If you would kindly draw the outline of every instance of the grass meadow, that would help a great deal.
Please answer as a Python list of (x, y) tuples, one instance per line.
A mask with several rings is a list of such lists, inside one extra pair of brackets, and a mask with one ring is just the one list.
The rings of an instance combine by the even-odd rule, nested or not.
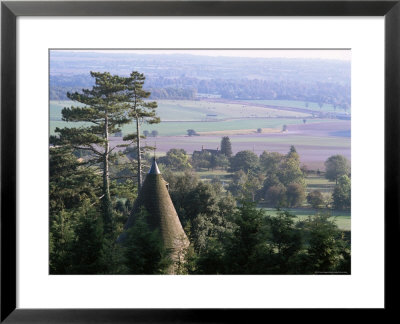
[[(330, 219), (333, 220), (337, 224), (338, 228), (344, 231), (351, 231), (351, 217), (350, 212), (346, 211), (324, 210), (322, 209), (318, 211), (314, 209), (308, 208), (286, 208), (283, 210), (287, 210), (292, 214), (296, 215), (297, 221), (303, 221), (314, 215), (318, 212), (325, 214), (331, 215)], [(277, 215), (278, 211), (276, 209), (272, 208), (261, 207), (267, 215), (273, 216)]]
[[(320, 109), (318, 103), (314, 102), (308, 102), (308, 106), (305, 101), (283, 100), (245, 100), (250, 104), (254, 103), (273, 106), (282, 107), (299, 108), (312, 110), (316, 112), (332, 112), (343, 113), (346, 111), (342, 108), (336, 106), (336, 111), (333, 105), (325, 103)], [(350, 113), (350, 109), (347, 109), (347, 112)]]
[[(197, 132), (233, 131), (244, 130), (254, 130), (254, 132), (259, 128), (281, 131), (284, 125), (301, 125), (306, 118), (307, 123), (326, 122), (330, 122), (330, 119), (312, 119), (309, 114), (265, 108), (248, 105), (225, 103), (218, 103), (202, 101), (195, 101), (183, 100), (181, 101), (167, 100), (158, 101), (158, 113), (162, 121), (160, 124), (152, 125), (143, 125), (142, 129), (150, 131), (156, 130), (160, 136), (175, 136), (186, 135), (188, 129), (193, 129)], [(72, 105), (71, 101), (50, 101), (50, 134), (54, 134), (55, 127), (78, 126), (88, 126), (88, 123), (67, 123), (62, 120), (61, 110)], [(136, 131), (134, 125), (127, 125), (122, 128), (122, 132), (126, 134)]]

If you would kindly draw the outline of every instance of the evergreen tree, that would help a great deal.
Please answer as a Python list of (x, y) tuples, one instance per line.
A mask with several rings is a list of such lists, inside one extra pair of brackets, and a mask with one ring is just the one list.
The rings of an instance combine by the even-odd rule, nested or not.
[(228, 157), (228, 158), (232, 156), (232, 148), (230, 140), (231, 139), (227, 136), (223, 137), (222, 136), (221, 145), (221, 153)]
[(318, 214), (310, 218), (305, 223), (305, 228), (308, 232), (308, 248), (307, 250), (308, 254), (306, 262), (306, 268), (302, 271), (312, 273), (318, 272), (335, 271), (338, 266), (340, 266), (343, 256), (341, 255), (343, 242), (340, 238), (340, 232), (333, 220), (329, 220), (329, 215), (320, 215)]
[(50, 218), (49, 247), (49, 270), (50, 274), (65, 274), (70, 271), (71, 263), (71, 249), (75, 236), (74, 226), (76, 222), (74, 213), (66, 210), (61, 210)]
[(208, 237), (207, 240), (207, 244), (205, 249), (201, 253), (197, 254), (194, 252), (189, 259), (190, 263), (186, 266), (189, 268), (189, 273), (200, 274), (225, 274), (227, 265), (225, 258), (225, 247), (224, 242), (214, 237)]
[(105, 233), (110, 233), (113, 229), (113, 216), (110, 192), (110, 185), (109, 172), (111, 153), (115, 147), (110, 147), (110, 135), (120, 131), (120, 126), (129, 123), (130, 119), (126, 113), (127, 106), (126, 105), (127, 97), (124, 91), (124, 79), (118, 76), (109, 73), (91, 72), (91, 76), (95, 79), (95, 85), (90, 89), (83, 89), (82, 92), (67, 93), (68, 98), (76, 102), (83, 104), (85, 106), (74, 106), (62, 109), (62, 117), (64, 121), (71, 122), (84, 122), (89, 124), (85, 126), (70, 128), (56, 128), (55, 132), (60, 136), (51, 138), (53, 144), (60, 145), (67, 145), (76, 149), (87, 151), (91, 152), (91, 158), (89, 162), (95, 164), (100, 163), (102, 171), (102, 196), (101, 198), (104, 229)]
[(158, 230), (151, 230), (146, 220), (147, 213), (146, 210), (142, 209), (141, 213), (138, 214), (134, 224), (127, 232), (126, 239), (123, 244), (125, 248), (125, 259), (129, 274), (159, 274), (166, 273), (167, 269), (172, 265), (172, 262), (167, 251), (164, 249), (161, 236)]
[(298, 153), (297, 152), (294, 145), (291, 145), (288, 155), (290, 155), (294, 153)]
[[(123, 140), (132, 140), (136, 142), (137, 156), (137, 175), (138, 187), (140, 190), (142, 183), (142, 152), (140, 128), (142, 123), (145, 122), (149, 124), (155, 124), (160, 122), (160, 118), (156, 114), (157, 103), (153, 101), (145, 101), (145, 99), (149, 98), (151, 94), (143, 89), (145, 78), (144, 74), (135, 71), (130, 74), (129, 77), (124, 78), (124, 88), (128, 97), (127, 101), (129, 105), (129, 116), (135, 121), (136, 127), (136, 133), (128, 135)], [(153, 136), (156, 137), (156, 131), (152, 131)]]
[(49, 204), (50, 220), (62, 210), (72, 210), (80, 207), (82, 203), (85, 199), (89, 199), (93, 203), (97, 203), (98, 199), (101, 195), (101, 179), (96, 173), (94, 169), (90, 168), (83, 162), (79, 162), (77, 158), (75, 157), (71, 148), (63, 146), (64, 147), (50, 147), (49, 152)]
[(296, 257), (302, 247), (302, 235), (300, 230), (295, 227), (295, 216), (286, 211), (279, 211), (275, 217), (271, 217), (269, 216), (266, 218), (270, 233), (268, 241), (269, 241), (271, 252), (270, 265), (267, 265), (272, 273), (289, 273), (296, 272)]
[(71, 267), (68, 273), (81, 274), (96, 274), (107, 273), (107, 265), (102, 262), (104, 251), (103, 242), (104, 244), (103, 228), (102, 219), (98, 217), (100, 211), (86, 203), (80, 209), (77, 213), (78, 221), (75, 230), (75, 240), (72, 244), (70, 253), (71, 261)]
[(265, 216), (262, 210), (257, 210), (254, 203), (245, 202), (237, 211), (234, 216), (234, 223), (236, 226), (233, 234), (225, 238), (225, 258), (224, 256), (225, 273), (230, 274), (247, 274), (252, 273), (257, 266), (253, 263), (254, 255), (259, 248), (266, 236), (264, 223)]
[(80, 220), (80, 211), (85, 204), (94, 205), (99, 204), (99, 198), (101, 195), (101, 179), (92, 168), (88, 168), (84, 163), (78, 161), (73, 153), (72, 149), (65, 147), (51, 147), (49, 151), (50, 155), (49, 166), (49, 231), (50, 238), (49, 265), (51, 274), (64, 274), (70, 272), (73, 261), (71, 258), (71, 251), (73, 243), (76, 238), (76, 227)]

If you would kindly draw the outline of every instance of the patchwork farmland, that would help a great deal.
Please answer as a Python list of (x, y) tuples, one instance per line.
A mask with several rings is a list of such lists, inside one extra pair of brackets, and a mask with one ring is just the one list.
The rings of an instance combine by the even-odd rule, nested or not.
[[(149, 145), (156, 145), (158, 154), (164, 154), (171, 148), (182, 148), (189, 154), (202, 148), (213, 149), (218, 148), (222, 136), (230, 136), (232, 143), (233, 154), (243, 150), (251, 150), (258, 155), (265, 151), (286, 153), (291, 145), (295, 146), (301, 157), (303, 163), (310, 169), (324, 169), (324, 162), (330, 155), (340, 154), (351, 160), (350, 120), (313, 118), (311, 114), (254, 106), (250, 104), (214, 102), (202, 100), (159, 100), (158, 105), (158, 112), (161, 118), (161, 123), (153, 125), (142, 124), (142, 129), (150, 132), (157, 131), (157, 137), (146, 137), (145, 142)], [(50, 134), (54, 134), (55, 127), (75, 126), (85, 126), (85, 123), (67, 123), (61, 120), (61, 108), (70, 106), (72, 102), (64, 101), (50, 101)], [(294, 107), (304, 104), (300, 102), (267, 101), (270, 105), (289, 104)], [(123, 135), (135, 132), (134, 125), (127, 125), (122, 128)], [(187, 129), (194, 129), (199, 136), (187, 136)], [(116, 144), (122, 143), (122, 137), (113, 137), (112, 141)], [(322, 110), (331, 108), (322, 106)], [(282, 131), (285, 126), (286, 131)], [(261, 132), (256, 131), (261, 128)]]

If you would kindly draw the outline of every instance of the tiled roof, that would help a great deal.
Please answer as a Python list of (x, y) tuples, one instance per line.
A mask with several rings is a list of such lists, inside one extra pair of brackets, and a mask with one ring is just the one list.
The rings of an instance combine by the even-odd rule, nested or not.
[[(154, 159), (150, 170), (146, 177), (138, 196), (135, 202), (130, 216), (124, 227), (124, 231), (134, 225), (135, 217), (140, 211), (144, 207), (148, 213), (148, 223), (151, 229), (159, 229), (162, 236), (163, 243), (165, 248), (172, 251), (176, 255), (180, 250), (190, 244), (184, 231), (169, 194), (166, 181), (163, 178)], [(117, 241), (121, 242), (125, 240), (125, 232), (120, 235)]]

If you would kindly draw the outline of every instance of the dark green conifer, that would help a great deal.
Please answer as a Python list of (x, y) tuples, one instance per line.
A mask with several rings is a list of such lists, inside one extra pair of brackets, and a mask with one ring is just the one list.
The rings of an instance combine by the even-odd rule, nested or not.
[(155, 124), (160, 122), (160, 118), (156, 114), (157, 103), (153, 101), (146, 101), (144, 100), (150, 97), (151, 93), (143, 89), (145, 78), (144, 74), (134, 71), (126, 78), (124, 78), (124, 85), (127, 96), (127, 101), (129, 109), (128, 111), (129, 117), (133, 119), (136, 125), (136, 133), (125, 136), (123, 140), (131, 140), (136, 142), (137, 158), (137, 173), (138, 189), (140, 189), (142, 184), (142, 152), (140, 128), (142, 123), (145, 122), (149, 124)]
[(110, 233), (114, 229), (112, 207), (109, 185), (110, 187), (109, 173), (110, 155), (114, 148), (110, 146), (110, 135), (120, 131), (119, 127), (130, 122), (131, 118), (127, 114), (127, 96), (125, 91), (124, 78), (109, 73), (91, 72), (91, 76), (95, 79), (95, 85), (90, 89), (83, 89), (82, 92), (67, 93), (68, 98), (83, 105), (69, 107), (62, 110), (62, 117), (63, 121), (72, 122), (83, 122), (86, 124), (71, 128), (56, 128), (55, 131), (59, 137), (52, 137), (53, 144), (62, 145), (68, 145), (72, 148), (91, 152), (91, 159), (87, 162), (100, 165), (102, 172), (102, 194), (101, 198), (104, 229), (105, 233)]

